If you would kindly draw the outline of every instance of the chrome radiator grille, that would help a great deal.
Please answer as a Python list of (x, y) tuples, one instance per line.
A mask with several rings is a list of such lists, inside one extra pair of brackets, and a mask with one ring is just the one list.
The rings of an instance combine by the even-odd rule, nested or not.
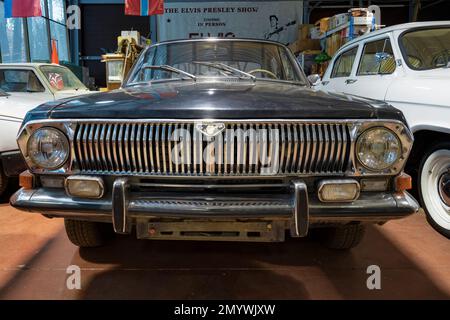
[(74, 153), (74, 165), (83, 173), (103, 173), (187, 176), (232, 176), (312, 174), (339, 174), (345, 172), (350, 160), (351, 141), (349, 128), (346, 123), (330, 122), (308, 123), (304, 122), (280, 123), (225, 123), (224, 131), (213, 137), (207, 137), (198, 130), (195, 122), (135, 122), (80, 122), (76, 127), (73, 140)]

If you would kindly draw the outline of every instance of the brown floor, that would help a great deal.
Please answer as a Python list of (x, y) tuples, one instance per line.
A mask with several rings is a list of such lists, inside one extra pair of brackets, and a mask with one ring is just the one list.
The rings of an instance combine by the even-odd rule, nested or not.
[[(337, 252), (328, 250), (309, 239), (291, 240), (278, 244), (216, 243), (196, 242), (162, 242), (138, 240), (131, 236), (117, 238), (104, 248), (80, 250), (67, 241), (61, 219), (49, 220), (38, 215), (20, 212), (10, 207), (4, 199), (0, 207), (0, 299), (106, 299), (110, 298), (153, 299), (348, 299), (400, 298), (405, 299), (450, 299), (450, 241), (435, 232), (427, 223), (422, 213), (403, 220), (390, 222), (382, 227), (370, 227), (362, 244), (351, 252)], [(78, 265), (81, 269), (82, 290), (68, 290), (66, 286), (66, 268), (70, 265)], [(366, 286), (367, 267), (374, 264), (381, 267), (382, 290), (368, 290)]]

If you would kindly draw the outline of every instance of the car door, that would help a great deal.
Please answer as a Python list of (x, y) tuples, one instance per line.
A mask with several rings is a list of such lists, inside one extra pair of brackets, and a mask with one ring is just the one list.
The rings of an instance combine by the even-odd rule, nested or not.
[(357, 55), (359, 47), (360, 46), (356, 45), (338, 54), (330, 66), (327, 70), (320, 85), (320, 89), (326, 91), (339, 93), (343, 91), (345, 86), (345, 82), (351, 75)]
[(390, 37), (386, 34), (375, 39), (371, 39), (361, 43), (362, 49), (357, 62), (357, 68), (354, 68), (351, 75), (345, 79), (342, 87), (341, 92), (348, 94), (380, 100), (384, 100), (389, 86), (398, 74), (399, 71), (396, 64), (396, 60)]

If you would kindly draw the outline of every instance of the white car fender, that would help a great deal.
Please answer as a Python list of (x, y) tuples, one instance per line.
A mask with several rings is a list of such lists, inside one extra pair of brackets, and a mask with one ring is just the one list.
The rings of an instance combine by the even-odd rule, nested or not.
[(422, 130), (432, 130), (442, 132), (450, 133), (450, 70), (446, 70), (449, 76), (447, 77), (415, 77), (399, 78), (390, 85), (386, 94), (386, 102), (401, 110), (404, 114), (412, 131), (415, 132)]

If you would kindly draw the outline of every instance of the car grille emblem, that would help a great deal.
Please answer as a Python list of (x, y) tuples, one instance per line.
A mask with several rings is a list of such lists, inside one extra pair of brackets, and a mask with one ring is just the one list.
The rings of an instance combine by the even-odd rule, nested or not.
[(202, 133), (204, 135), (209, 137), (213, 137), (217, 135), (222, 132), (225, 128), (225, 124), (223, 123), (197, 123), (196, 125), (196, 129)]

